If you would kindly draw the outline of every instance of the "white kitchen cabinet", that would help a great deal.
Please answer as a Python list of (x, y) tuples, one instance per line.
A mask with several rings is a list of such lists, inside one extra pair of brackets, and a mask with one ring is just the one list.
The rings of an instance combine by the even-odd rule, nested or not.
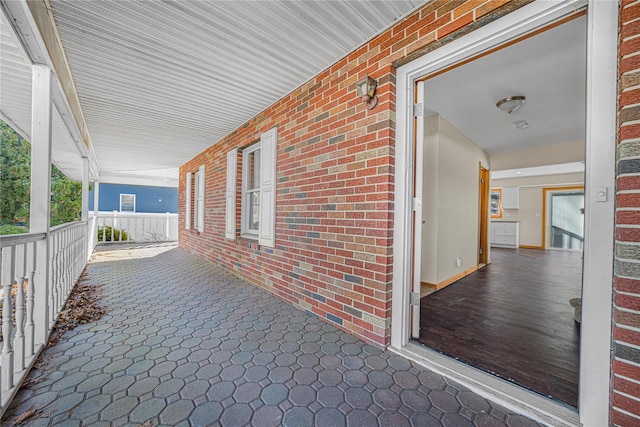
[(519, 187), (504, 187), (502, 190), (502, 209), (519, 209)]
[(511, 248), (519, 248), (519, 221), (491, 221), (490, 240), (491, 246)]

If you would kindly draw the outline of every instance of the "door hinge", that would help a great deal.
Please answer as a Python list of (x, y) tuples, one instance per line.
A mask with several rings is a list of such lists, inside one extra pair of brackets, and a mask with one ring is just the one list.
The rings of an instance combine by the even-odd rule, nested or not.
[(421, 103), (415, 103), (414, 106), (413, 111), (414, 109), (414, 117), (422, 117), (423, 115), (423, 104)]
[(421, 210), (422, 208), (422, 199), (420, 198), (413, 198), (412, 203), (412, 211), (416, 212)]
[(410, 297), (410, 305), (415, 306), (419, 306), (420, 304), (420, 293), (418, 292), (411, 292)]
[(483, 249), (480, 249), (479, 252), (481, 254), (483, 254)]

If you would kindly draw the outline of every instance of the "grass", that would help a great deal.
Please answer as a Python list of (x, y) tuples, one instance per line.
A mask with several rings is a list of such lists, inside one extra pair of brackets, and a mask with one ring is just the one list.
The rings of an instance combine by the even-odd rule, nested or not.
[(29, 229), (25, 227), (22, 227), (9, 224), (3, 224), (5, 225), (0, 225), (0, 235), (22, 234), (30, 232), (29, 231)]

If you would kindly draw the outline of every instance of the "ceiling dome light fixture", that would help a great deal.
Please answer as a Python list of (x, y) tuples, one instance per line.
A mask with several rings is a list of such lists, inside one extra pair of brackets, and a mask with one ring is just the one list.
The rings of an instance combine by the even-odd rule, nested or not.
[(529, 126), (528, 122), (521, 120), (522, 121), (518, 121), (514, 122), (514, 126), (518, 129), (527, 129)]
[(496, 107), (500, 110), (506, 112), (510, 114), (518, 110), (525, 102), (526, 96), (517, 95), (516, 96), (512, 96), (504, 98), (500, 100), (496, 103)]

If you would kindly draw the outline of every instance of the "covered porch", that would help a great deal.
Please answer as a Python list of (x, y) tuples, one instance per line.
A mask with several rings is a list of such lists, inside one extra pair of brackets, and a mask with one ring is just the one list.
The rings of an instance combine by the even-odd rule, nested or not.
[(31, 409), (37, 410), (27, 421), (36, 425), (155, 425), (357, 426), (452, 425), (531, 426), (538, 424), (479, 396), (460, 385), (390, 352), (368, 345), (312, 315), (290, 306), (278, 298), (179, 248), (173, 243), (99, 246), (89, 262), (83, 283), (102, 287), (103, 305), (108, 311), (99, 321), (81, 326), (67, 333), (59, 343), (43, 352), (49, 360), (46, 369), (33, 371), (27, 385), (19, 392), (5, 415), (8, 423)]
[[(270, 39), (251, 48), (265, 66), (261, 73), (255, 73), (248, 58), (226, 58), (227, 53), (249, 48), (245, 43), (231, 41), (211, 54), (211, 45), (184, 42), (202, 37), (201, 26), (184, 26), (180, 35), (146, 41), (145, 53), (135, 61), (130, 55), (138, 51), (122, 28), (134, 28), (148, 18), (148, 11), (102, 10), (105, 5), (59, 1), (0, 1), (2, 48), (0, 68), (2, 83), (0, 118), (31, 143), (30, 234), (2, 238), (3, 338), (0, 365), (0, 412), (8, 423), (34, 410), (30, 423), (185, 425), (382, 425), (469, 424), (526, 425), (530, 422), (392, 353), (379, 350), (176, 247), (172, 244), (122, 246), (123, 234), (104, 236), (113, 246), (97, 246), (98, 227), (126, 228), (137, 241), (137, 220), (123, 215), (99, 216), (99, 183), (177, 186), (178, 166), (359, 45), (424, 2), (418, 1), (323, 4), (323, 28), (311, 33), (303, 18), (299, 18), (295, 40), (273, 27)], [(45, 347), (58, 316), (90, 257), (84, 280), (91, 285), (102, 285), (107, 315), (98, 322), (78, 327), (55, 346)], [(50, 228), (50, 169), (52, 162), (74, 180), (82, 182), (82, 209), (80, 221)], [(236, 22), (244, 21), (236, 36), (258, 24), (247, 17), (248, 3), (221, 8), (214, 3), (203, 4), (214, 21), (234, 14)], [(152, 70), (129, 65), (134, 61), (156, 62), (155, 48), (180, 45), (182, 68), (167, 63)], [(175, 2), (154, 25), (175, 25), (176, 15), (197, 19), (208, 14), (191, 6), (183, 11)], [(178, 218), (161, 217), (157, 225), (163, 240), (176, 240)], [(200, 58), (200, 66), (217, 71), (205, 76), (193, 70), (193, 56)], [(321, 33), (343, 34), (317, 50)], [(279, 63), (283, 51), (299, 59), (287, 69)], [(282, 25), (278, 12), (262, 4), (263, 12)], [(103, 18), (113, 12), (119, 19), (95, 23), (94, 12)], [(89, 187), (93, 185), (95, 215), (89, 211)], [(31, 369), (39, 357), (47, 360), (47, 369)], [(230, 30), (226, 26), (211, 38), (223, 40)], [(97, 58), (95, 49), (110, 50), (104, 60)], [(331, 22), (336, 13), (348, 17), (342, 22)], [(263, 90), (259, 100), (246, 87)], [(364, 15), (370, 22), (353, 26)], [(251, 35), (262, 38), (263, 28)]]
[[(1, 238), (3, 302), (0, 371), (1, 410), (10, 420), (35, 410), (41, 424), (248, 425), (536, 425), (484, 398), (501, 399), (482, 389), (483, 397), (406, 359), (362, 342), (344, 331), (348, 329), (384, 346), (391, 334), (391, 293), (393, 253), (393, 151), (395, 124), (395, 77), (390, 57), (409, 59), (419, 48), (403, 35), (407, 17), (426, 23), (436, 7), (453, 16), (445, 1), (273, 2), (79, 2), (71, 0), (0, 0), (2, 51), (0, 68), (2, 83), (0, 118), (32, 143), (30, 234)], [(326, 311), (324, 320), (301, 310), (327, 301), (322, 294), (310, 291), (297, 279), (317, 277), (297, 250), (320, 236), (314, 227), (298, 232), (297, 211), (280, 221), (280, 235), (296, 256), (273, 245), (263, 248), (242, 238), (231, 244), (222, 230), (229, 223), (233, 238), (248, 217), (233, 209), (226, 224), (221, 213), (224, 163), (205, 149), (245, 128), (277, 125), (290, 132), (279, 157), (299, 156), (319, 137), (323, 144), (340, 144), (343, 159), (353, 139), (367, 146), (358, 169), (371, 162), (370, 178), (384, 180), (371, 189), (373, 204), (360, 206), (378, 220), (366, 247), (353, 249), (368, 262), (320, 272), (324, 281), (352, 287), (370, 281), (372, 298), (351, 313), (353, 298), (339, 304), (344, 319)], [(123, 224), (125, 217), (93, 218), (88, 209), (89, 186), (93, 183), (96, 213), (100, 182), (178, 186), (178, 168), (199, 156), (211, 162), (180, 174), (180, 218), (163, 218), (156, 234), (180, 236), (180, 245), (194, 253), (211, 255), (209, 264), (175, 245), (95, 247), (100, 223)], [(89, 259), (86, 282), (103, 287), (108, 314), (98, 322), (80, 327), (42, 354), (51, 358), (48, 371), (28, 371), (45, 347), (60, 310)], [(52, 162), (84, 185), (81, 221), (50, 228), (50, 169)], [(380, 109), (366, 119), (350, 116), (343, 136), (330, 135), (322, 120), (334, 120), (333, 101), (356, 117), (365, 106), (353, 90), (368, 61), (379, 62), (370, 66), (380, 72)], [(292, 306), (257, 287), (283, 277), (295, 282)], [(528, 2), (489, 2), (471, 13), (477, 23), (491, 10), (495, 19)], [(280, 203), (308, 204), (299, 176), (279, 191)], [(399, 40), (382, 43), (392, 54), (380, 59), (373, 50), (364, 54), (355, 50), (387, 32)], [(216, 264), (248, 271), (253, 286), (221, 269)], [(317, 201), (318, 216), (331, 214), (336, 205)], [(335, 73), (335, 94), (310, 95), (330, 84)], [(255, 132), (241, 142), (224, 142), (236, 150), (255, 140)], [(298, 165), (292, 160), (279, 179), (286, 182)], [(350, 223), (349, 238), (370, 226)], [(319, 153), (308, 167), (328, 169)], [(300, 104), (277, 104), (288, 93)], [(375, 136), (377, 143), (359, 136), (360, 128)], [(441, 30), (447, 34), (454, 32), (462, 20)], [(433, 40), (420, 35), (420, 51)], [(325, 68), (339, 61), (350, 64), (344, 68)], [(213, 250), (235, 256), (215, 259)], [(20, 389), (29, 374), (36, 383)], [(113, 232), (109, 240), (125, 240)], [(348, 190), (363, 187), (352, 181)], [(355, 322), (344, 328), (343, 320)]]

